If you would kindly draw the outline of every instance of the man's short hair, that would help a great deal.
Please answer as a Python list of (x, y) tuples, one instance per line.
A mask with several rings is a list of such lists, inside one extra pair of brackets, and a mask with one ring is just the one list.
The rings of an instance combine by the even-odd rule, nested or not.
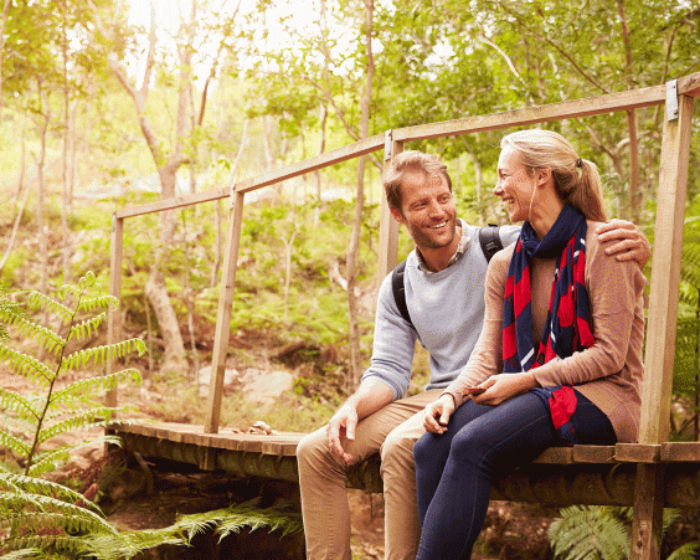
[(383, 184), (388, 205), (393, 208), (401, 212), (401, 193), (400, 186), (406, 172), (413, 171), (421, 172), (429, 177), (435, 175), (443, 175), (451, 192), (452, 190), (451, 178), (447, 172), (446, 165), (441, 162), (435, 155), (429, 154), (414, 150), (410, 150), (398, 154), (392, 161), (390, 166), (385, 174)]

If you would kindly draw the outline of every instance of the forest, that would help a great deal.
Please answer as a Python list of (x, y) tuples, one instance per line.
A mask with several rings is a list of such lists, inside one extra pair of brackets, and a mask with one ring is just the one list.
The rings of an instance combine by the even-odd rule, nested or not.
[[(106, 333), (100, 312), (116, 302), (109, 301), (111, 215), (118, 209), (219, 189), (393, 129), (658, 85), (700, 70), (700, 2), (696, 0), (557, 0), (87, 0), (2, 0), (0, 19), (0, 301), (0, 476), (3, 495), (19, 487), (77, 503), (80, 485), (64, 491), (25, 480), (56, 469), (68, 459), (38, 445), (45, 413), (23, 416), (21, 410), (38, 410), (31, 389), (41, 368), (26, 357), (38, 345), (38, 360), (54, 370), (58, 341), (85, 358), (59, 385), (38, 383), (44, 393), (67, 386), (95, 395), (120, 385), (119, 404), (131, 406), (129, 416), (195, 424), (204, 422), (230, 199), (226, 197), (177, 210), (132, 218), (126, 223), (119, 314), (125, 341), (105, 351)], [(321, 426), (357, 385), (371, 354), (374, 306), (378, 288), (377, 259), (383, 162), (379, 151), (247, 194), (231, 322), (221, 426), (242, 431), (257, 423), (282, 431), (308, 432)], [(607, 215), (635, 222), (653, 245), (663, 105), (543, 124), (569, 137), (582, 156), (596, 163), (604, 179)], [(672, 439), (698, 441), (700, 430), (700, 138), (695, 107), (685, 218), (671, 422)], [(501, 130), (411, 143), (406, 147), (438, 154), (447, 164), (460, 217), (473, 224), (508, 224), (507, 215), (493, 193)], [(628, 550), (629, 512), (620, 507), (547, 512), (546, 558), (625, 558)], [(669, 512), (665, 557), (689, 558), (698, 512)], [(18, 529), (9, 521), (0, 523), (0, 555), (15, 549), (72, 558), (78, 553), (53, 539), (12, 543)], [(145, 537), (117, 537), (106, 543), (91, 540), (83, 557), (130, 558), (151, 546)], [(614, 543), (576, 557), (566, 538), (581, 515)], [(111, 535), (108, 522), (92, 511), (71, 533)], [(100, 384), (89, 382), (112, 350), (126, 368)], [(418, 348), (410, 392), (421, 391), (428, 374), (427, 353)], [(481, 546), (485, 558), (509, 557), (500, 533)], [(359, 538), (352, 551), (357, 559), (380, 557), (373, 544)], [(96, 427), (95, 413), (64, 424), (57, 432)], [(401, 259), (413, 246), (403, 230), (398, 244)], [(44, 535), (59, 535), (65, 529), (56, 519)], [(23, 536), (43, 533), (30, 524), (19, 529)], [(24, 301), (37, 322), (22, 322)], [(17, 506), (0, 497), (0, 513)], [(183, 529), (152, 539), (182, 538)], [(68, 324), (69, 337), (51, 337)], [(113, 412), (95, 405), (107, 422)], [(506, 523), (494, 513), (494, 527)]]

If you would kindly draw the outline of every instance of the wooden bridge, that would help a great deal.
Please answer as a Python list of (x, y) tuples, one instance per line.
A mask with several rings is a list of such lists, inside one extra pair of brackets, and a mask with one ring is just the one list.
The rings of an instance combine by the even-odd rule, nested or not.
[[(654, 249), (646, 336), (645, 363), (639, 443), (608, 446), (575, 446), (548, 449), (530, 465), (506, 476), (496, 484), (491, 498), (556, 504), (594, 504), (633, 505), (634, 509), (631, 559), (659, 559), (662, 507), (700, 507), (700, 442), (669, 442), (669, 422), (685, 202), (694, 97), (700, 96), (700, 72), (661, 85), (501, 113), (396, 129), (224, 188), (119, 210), (114, 213), (111, 252), (111, 294), (120, 298), (124, 220), (134, 216), (180, 208), (229, 197), (231, 202), (217, 319), (207, 417), (204, 426), (169, 424), (132, 424), (115, 427), (113, 431), (122, 437), (126, 449), (148, 457), (173, 460), (207, 470), (218, 469), (240, 476), (261, 477), (297, 483), (295, 449), (301, 434), (256, 435), (219, 432), (219, 422), (225, 362), (230, 336), (229, 330), (245, 197), (245, 193), (384, 148), (385, 162), (401, 152), (406, 142), (575, 118), (665, 104), (660, 162)], [(383, 278), (396, 264), (399, 226), (391, 219), (386, 203), (382, 198), (378, 278)], [(351, 469), (349, 486), (380, 492), (382, 488), (377, 456)], [(119, 314), (110, 313), (108, 328), (109, 343), (120, 339)], [(109, 405), (117, 405), (116, 391), (108, 396)]]

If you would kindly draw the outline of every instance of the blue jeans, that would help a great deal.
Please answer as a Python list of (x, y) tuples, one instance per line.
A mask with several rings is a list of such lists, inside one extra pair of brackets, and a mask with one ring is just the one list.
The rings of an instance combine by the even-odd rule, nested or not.
[[(417, 560), (444, 560), (469, 558), (474, 544), (482, 528), (488, 505), (491, 485), (493, 479), (531, 461), (547, 448), (561, 442), (552, 424), (547, 404), (533, 393), (526, 393), (512, 398), (495, 407), (477, 404), (470, 399), (454, 412), (450, 420), (447, 431), (442, 435), (425, 433), (414, 446), (417, 486), (417, 504), (422, 531)], [(584, 396), (577, 392), (576, 414), (584, 427), (576, 433), (576, 443), (601, 444), (614, 444), (616, 437), (608, 418)]]

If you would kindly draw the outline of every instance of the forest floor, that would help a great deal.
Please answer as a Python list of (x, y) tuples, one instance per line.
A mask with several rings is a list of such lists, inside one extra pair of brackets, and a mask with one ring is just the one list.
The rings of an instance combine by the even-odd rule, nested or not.
[[(96, 491), (100, 490), (99, 498), (111, 522), (121, 530), (128, 530), (165, 527), (173, 523), (177, 514), (201, 512), (229, 505), (220, 498), (230, 496), (232, 491), (221, 492), (221, 479), (189, 472), (159, 473), (148, 483), (154, 485), (146, 491), (143, 479), (130, 468), (128, 475), (121, 473), (107, 489), (98, 487), (115, 472), (123, 458), (103, 456), (103, 445), (99, 444), (83, 448), (72, 456), (71, 460), (58, 471), (51, 474), (53, 479), (69, 484), (93, 499)], [(520, 558), (541, 559), (551, 558), (547, 537), (547, 528), (557, 511), (532, 505), (494, 502), (489, 509), (484, 530), (476, 548), (474, 559)], [(349, 490), (349, 499), (352, 516), (352, 548), (354, 560), (370, 560), (383, 558), (384, 549), (383, 504), (382, 495)], [(170, 414), (152, 406), (154, 402), (159, 402), (166, 389), (155, 383), (148, 383), (143, 387), (128, 392), (128, 404), (141, 409), (140, 413), (157, 420), (172, 421)], [(12, 373), (0, 364), (0, 386), (25, 394), (33, 390), (32, 385), (24, 378)], [(99, 430), (59, 436), (53, 445), (74, 444), (101, 435)], [(88, 374), (74, 374), (73, 379)]]

